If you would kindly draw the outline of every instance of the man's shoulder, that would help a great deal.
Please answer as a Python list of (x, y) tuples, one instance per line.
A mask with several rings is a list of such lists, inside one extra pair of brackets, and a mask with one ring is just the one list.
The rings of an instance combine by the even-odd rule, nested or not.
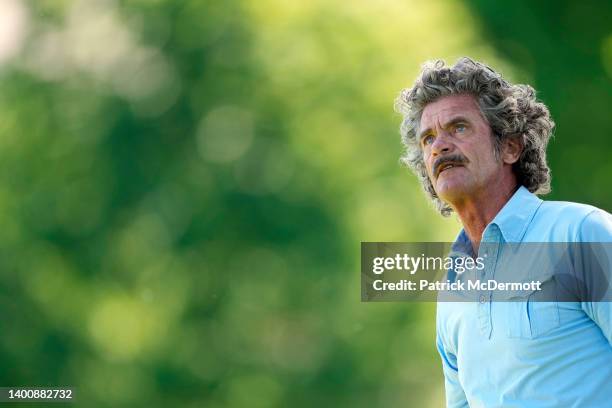
[(582, 220), (590, 214), (594, 212), (601, 212), (609, 215), (607, 212), (592, 205), (566, 201), (549, 201), (543, 200), (538, 212), (538, 216), (551, 216), (556, 217), (560, 216), (567, 218), (578, 220)]
[(591, 205), (579, 203), (563, 201), (543, 201), (534, 218), (534, 226), (541, 226), (548, 225), (555, 231), (558, 238), (562, 238), (568, 242), (576, 240), (582, 241), (588, 238), (594, 238), (612, 236), (612, 215), (605, 211), (597, 207)]

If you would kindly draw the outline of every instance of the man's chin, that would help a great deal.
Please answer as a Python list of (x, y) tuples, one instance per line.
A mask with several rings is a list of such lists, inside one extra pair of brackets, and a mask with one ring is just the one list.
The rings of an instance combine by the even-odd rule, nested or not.
[(450, 204), (454, 202), (459, 200), (469, 194), (465, 186), (443, 184), (436, 189), (436, 193), (439, 198), (443, 201)]

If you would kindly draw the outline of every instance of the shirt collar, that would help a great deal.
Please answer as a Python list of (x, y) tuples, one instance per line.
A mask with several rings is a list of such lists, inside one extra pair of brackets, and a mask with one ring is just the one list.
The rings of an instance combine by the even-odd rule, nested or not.
[(521, 241), (538, 208), (539, 208), (543, 201), (522, 185), (514, 194), (511, 198), (498, 213), (490, 224), (496, 225), (500, 230), (506, 242), (516, 243)]
[[(493, 224), (499, 229), (505, 241), (515, 243), (521, 241), (527, 229), (537, 210), (543, 201), (522, 185), (513, 195), (510, 199), (502, 208), (487, 227), (485, 229), (485, 233)], [(471, 244), (467, 235), (462, 228), (452, 248), (465, 253), (471, 253)], [(470, 251), (466, 250), (470, 247)]]

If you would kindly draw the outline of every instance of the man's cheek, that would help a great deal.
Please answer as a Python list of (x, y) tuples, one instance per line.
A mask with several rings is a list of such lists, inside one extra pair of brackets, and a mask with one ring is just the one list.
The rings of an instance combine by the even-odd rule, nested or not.
[(426, 172), (430, 179), (431, 179), (432, 174), (431, 167), (432, 169), (431, 162), (428, 155), (424, 152), (423, 153), (422, 159), (426, 170)]
[(429, 179), (433, 182), (435, 178), (434, 176), (433, 169), (433, 164), (429, 162), (425, 162), (429, 164), (427, 164), (427, 173), (429, 177)]

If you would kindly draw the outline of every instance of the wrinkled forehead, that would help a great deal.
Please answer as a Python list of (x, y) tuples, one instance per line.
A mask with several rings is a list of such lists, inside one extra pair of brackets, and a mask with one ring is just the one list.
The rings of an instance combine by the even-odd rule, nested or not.
[(447, 123), (454, 118), (460, 116), (470, 120), (475, 120), (482, 119), (482, 115), (476, 100), (472, 95), (463, 94), (461, 95), (451, 95), (442, 97), (426, 105), (422, 113), (420, 121), (420, 131)]

